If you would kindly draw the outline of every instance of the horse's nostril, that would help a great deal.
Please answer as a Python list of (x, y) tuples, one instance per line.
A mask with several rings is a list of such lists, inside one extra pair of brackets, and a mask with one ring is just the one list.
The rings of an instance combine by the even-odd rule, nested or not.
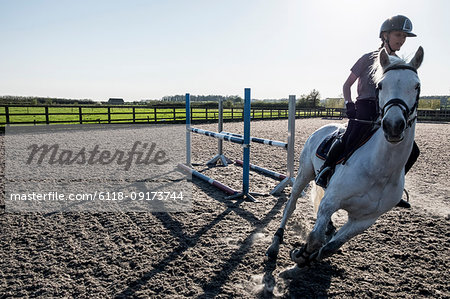
[(403, 120), (399, 120), (397, 123), (396, 127), (397, 127), (400, 132), (402, 132), (405, 128), (405, 122)]

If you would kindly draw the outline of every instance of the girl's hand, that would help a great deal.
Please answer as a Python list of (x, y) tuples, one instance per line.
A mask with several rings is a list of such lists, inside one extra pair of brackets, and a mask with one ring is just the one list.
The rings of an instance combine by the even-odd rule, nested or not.
[(356, 117), (356, 112), (355, 103), (353, 102), (348, 102), (346, 105), (346, 109), (347, 109), (346, 113), (348, 118), (351, 119), (357, 118)]

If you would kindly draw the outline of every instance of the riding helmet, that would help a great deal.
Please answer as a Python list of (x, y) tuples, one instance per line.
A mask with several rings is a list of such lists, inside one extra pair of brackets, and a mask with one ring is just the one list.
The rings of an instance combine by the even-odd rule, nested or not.
[(412, 23), (408, 17), (402, 15), (398, 15), (390, 18), (383, 22), (383, 23), (380, 29), (380, 38), (382, 38), (382, 33), (384, 32), (397, 31), (401, 31), (406, 33), (408, 37), (416, 37), (416, 34), (412, 33)]

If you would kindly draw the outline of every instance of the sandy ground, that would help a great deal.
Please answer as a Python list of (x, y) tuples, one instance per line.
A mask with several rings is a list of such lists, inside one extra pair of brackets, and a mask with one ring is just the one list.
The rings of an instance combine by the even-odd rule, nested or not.
[[(279, 197), (269, 196), (259, 197), (257, 203), (225, 200), (222, 192), (199, 180), (194, 180), (194, 199), (193, 211), (189, 213), (66, 213), (44, 214), (34, 213), (0, 213), (0, 297), (127, 297), (180, 298), (184, 297), (217, 298), (303, 298), (326, 297), (450, 298), (450, 273), (448, 269), (450, 261), (450, 189), (449, 184), (450, 164), (450, 124), (418, 123), (416, 131), (416, 140), (421, 150), (421, 156), (407, 177), (406, 187), (409, 192), (412, 210), (396, 208), (380, 218), (375, 225), (343, 246), (341, 252), (300, 272), (295, 279), (283, 279), (278, 275), (293, 265), (288, 256), (289, 250), (302, 243), (314, 222), (314, 215), (308, 198), (299, 201), (297, 208), (288, 226), (278, 260), (274, 264), (265, 260), (265, 251), (280, 222), (289, 191)], [(209, 169), (203, 164), (216, 154), (217, 140), (197, 135), (193, 137), (193, 161), (200, 164), (196, 169), (237, 189), (241, 188), (242, 169), (234, 165)], [(286, 172), (286, 154), (281, 149), (254, 144), (252, 148), (252, 162), (280, 172)], [(283, 140), (287, 139), (287, 120), (252, 122), (252, 136)], [(332, 121), (319, 119), (298, 119), (296, 123), (296, 157), (298, 157), (304, 142), (315, 129)], [(250, 178), (251, 191), (268, 193), (279, 181), (252, 172)], [(242, 151), (239, 145), (225, 143), (225, 154), (232, 159), (242, 158)], [(243, 123), (225, 123), (225, 131), (243, 132)], [(274, 284), (273, 292), (264, 291), (264, 282)], [(345, 214), (341, 213), (334, 217), (338, 223), (345, 219)], [(215, 131), (217, 124), (198, 126)]]

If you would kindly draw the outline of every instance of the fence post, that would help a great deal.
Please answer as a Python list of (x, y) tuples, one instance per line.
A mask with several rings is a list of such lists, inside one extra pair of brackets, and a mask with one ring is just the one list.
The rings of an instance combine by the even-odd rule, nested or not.
[(108, 107), (108, 123), (111, 123), (111, 107)]
[(136, 121), (135, 114), (135, 107), (132, 107), (133, 119), (133, 123), (137, 122)]
[(206, 107), (205, 109), (206, 121), (208, 121), (208, 108)]
[(6, 124), (9, 124), (10, 123), (9, 108), (8, 106), (5, 106), (5, 112), (6, 120)]
[(173, 121), (176, 122), (176, 107), (173, 107)]
[(48, 108), (50, 107), (46, 106), (45, 105), (45, 110), (46, 124), (49, 125), (49, 110)]
[(157, 120), (157, 108), (154, 108), (154, 121), (156, 124)]
[(83, 123), (82, 114), (82, 107), (80, 106), (78, 107), (79, 113), (79, 123), (82, 124)]

